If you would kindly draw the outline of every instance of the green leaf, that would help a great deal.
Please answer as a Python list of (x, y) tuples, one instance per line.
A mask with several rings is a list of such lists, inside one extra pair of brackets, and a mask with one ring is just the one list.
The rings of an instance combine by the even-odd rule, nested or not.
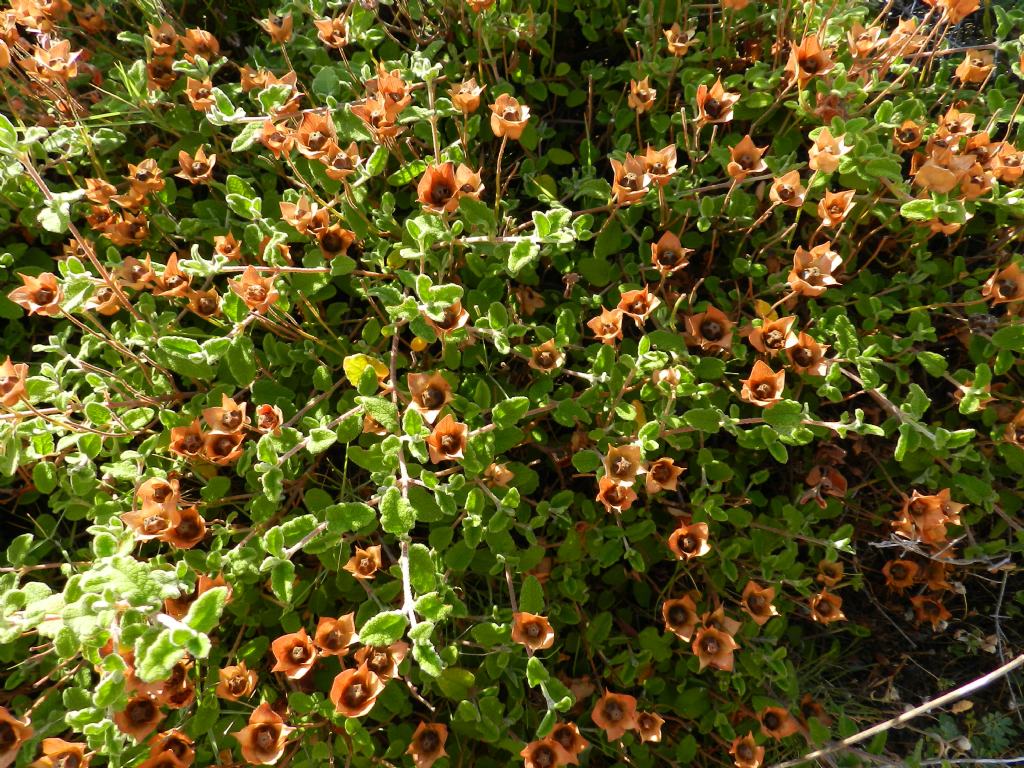
[(539, 581), (533, 575), (527, 575), (524, 579), (520, 590), (519, 605), (520, 610), (530, 613), (537, 614), (542, 614), (544, 607), (544, 597), (543, 590)]
[(991, 340), (994, 345), (1000, 349), (1006, 349), (1017, 352), (1024, 352), (1024, 322), (1006, 326), (999, 329), (992, 335)]
[(399, 431), (398, 409), (396, 404), (389, 400), (381, 397), (361, 396), (355, 399), (363, 407), (364, 411), (389, 432), (395, 433)]
[(179, 645), (174, 639), (174, 633), (167, 628), (158, 633), (153, 641), (145, 642), (145, 635), (140, 639), (135, 648), (136, 658), (135, 672), (143, 682), (154, 682), (167, 679), (175, 665), (185, 656), (186, 651), (183, 644)]
[(359, 639), (362, 644), (368, 646), (387, 646), (397, 641), (403, 636), (408, 622), (404, 613), (398, 610), (382, 612), (369, 619), (359, 631)]
[(507, 263), (507, 270), (510, 275), (514, 277), (522, 270), (533, 263), (538, 257), (540, 250), (539, 245), (530, 240), (520, 240), (512, 246)]
[(11, 154), (15, 153), (18, 148), (18, 138), (16, 129), (8, 118), (0, 113), (0, 152)]
[(789, 431), (801, 425), (803, 418), (803, 405), (799, 402), (791, 400), (783, 400), (764, 410), (764, 419), (767, 424), (780, 430)]
[(397, 487), (390, 487), (385, 492), (380, 501), (381, 528), (386, 532), (398, 535), (407, 533), (415, 524), (416, 519), (415, 510), (407, 499), (403, 498), (401, 493)]
[(290, 604), (292, 600), (294, 584), (295, 572), (294, 564), (289, 560), (279, 560), (271, 570), (271, 588), (275, 596), (284, 603)]
[(341, 533), (360, 530), (376, 520), (376, 513), (370, 506), (356, 501), (332, 505), (326, 508), (325, 513), (328, 529), (333, 533)]
[(337, 436), (335, 432), (326, 427), (315, 427), (310, 430), (306, 444), (306, 450), (312, 454), (319, 454), (326, 450), (337, 441)]
[(202, 594), (192, 603), (183, 621), (194, 630), (203, 633), (209, 633), (216, 627), (221, 615), (228, 596), (228, 587), (221, 586), (212, 588)]
[(255, 378), (257, 371), (254, 346), (251, 338), (245, 335), (239, 335), (232, 339), (224, 359), (232, 378), (239, 386), (246, 387), (250, 385)]
[(718, 432), (722, 424), (723, 413), (717, 408), (698, 408), (687, 411), (681, 416), (686, 424), (702, 432), (712, 434)]
[(492, 411), (492, 418), (495, 423), (501, 426), (511, 426), (520, 420), (527, 412), (529, 408), (530, 402), (527, 397), (517, 396), (501, 401), (495, 405)]

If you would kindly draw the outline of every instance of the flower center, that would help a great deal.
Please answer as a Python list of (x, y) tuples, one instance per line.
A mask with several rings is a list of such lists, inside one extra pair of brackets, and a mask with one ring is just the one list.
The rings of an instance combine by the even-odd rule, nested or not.
[(359, 682), (354, 682), (345, 691), (343, 695), (343, 700), (346, 705), (351, 708), (355, 708), (360, 707), (365, 702), (368, 697), (368, 692), (365, 685)]
[(537, 639), (541, 637), (542, 629), (538, 622), (531, 622), (525, 625), (524, 630), (527, 637), (531, 639)]
[(292, 661), (298, 664), (302, 664), (309, 660), (310, 655), (308, 648), (303, 645), (294, 645), (290, 651), (289, 655)]
[(747, 604), (753, 613), (760, 613), (765, 607), (765, 598), (759, 594), (755, 594), (748, 597)]
[(774, 393), (772, 385), (766, 382), (762, 382), (754, 387), (754, 392), (758, 399), (765, 400), (770, 399)]
[(696, 552), (699, 548), (699, 540), (692, 534), (689, 533), (680, 538), (680, 548), (683, 552), (687, 553)]
[(764, 338), (766, 347), (772, 349), (780, 349), (783, 347), (786, 337), (784, 333), (777, 329), (772, 329), (765, 334)]
[(712, 342), (720, 340), (724, 334), (724, 329), (721, 323), (715, 320), (709, 319), (705, 319), (700, 326), (701, 335), (707, 340)]
[(720, 649), (720, 644), (716, 638), (712, 637), (706, 637), (702, 639), (700, 646), (702, 651), (706, 654), (712, 656), (718, 653)]
[(440, 739), (437, 733), (433, 729), (424, 731), (419, 738), (419, 747), (421, 751), (427, 754), (431, 754), (438, 749), (440, 743)]
[(228, 680), (226, 686), (230, 693), (237, 696), (241, 695), (247, 689), (247, 680), (242, 674), (235, 674), (230, 678)]
[(672, 474), (670, 466), (666, 463), (659, 463), (654, 465), (651, 471), (651, 477), (660, 484), (663, 484), (671, 479)]
[(444, 401), (444, 394), (440, 388), (436, 387), (427, 387), (423, 392), (421, 396), (422, 404), (429, 409), (434, 409), (440, 407)]
[(212, 297), (204, 296), (197, 301), (199, 311), (205, 315), (210, 315), (217, 311), (217, 303)]
[(440, 446), (445, 453), (450, 455), (456, 453), (460, 446), (460, 442), (455, 435), (443, 435), (440, 440)]
[(1017, 283), (1010, 279), (1002, 279), (997, 282), (998, 289), (1002, 297), (1007, 298), (1011, 298), (1017, 296), (1019, 292), (1019, 287)]
[(794, 192), (792, 188), (788, 186), (780, 186), (777, 191), (778, 198), (784, 201), (787, 201), (793, 197)]
[(907, 575), (907, 568), (901, 564), (896, 564), (890, 568), (890, 576), (896, 581), (901, 581), (905, 579)]
[(690, 615), (688, 610), (683, 605), (673, 605), (670, 609), (668, 613), (670, 623), (676, 627), (684, 625), (688, 620)]
[(335, 232), (328, 232), (321, 240), (321, 247), (325, 250), (332, 253), (340, 251), (343, 247), (343, 239), (339, 233)]
[(186, 279), (179, 275), (172, 275), (165, 278), (163, 282), (167, 290), (172, 290), (184, 284)]
[(255, 732), (255, 741), (257, 746), (264, 751), (269, 751), (275, 746), (277, 739), (276, 729), (270, 725), (260, 725)]
[(202, 448), (203, 444), (202, 438), (197, 433), (191, 433), (182, 440), (182, 447), (185, 452), (192, 453), (197, 453)]
[(652, 174), (657, 175), (664, 175), (668, 173), (667, 168), (664, 162), (659, 161), (650, 165), (649, 169)]
[(822, 62), (816, 57), (800, 60), (800, 66), (806, 73), (813, 74), (819, 71), (822, 67)]
[(18, 377), (1, 376), (0, 379), (0, 392), (6, 394), (12, 391), (18, 382)]
[(773, 712), (769, 712), (764, 715), (763, 723), (766, 729), (770, 731), (775, 730), (781, 725), (781, 720), (777, 713)]
[(900, 131), (899, 135), (900, 141), (906, 144), (912, 143), (917, 137), (917, 133), (912, 129), (907, 129)]
[(706, 100), (704, 106), (704, 110), (707, 115), (712, 118), (718, 118), (721, 114), (723, 106), (716, 98), (712, 97)]
[(142, 531), (147, 535), (154, 535), (160, 533), (168, 527), (166, 519), (159, 515), (153, 515), (145, 518), (143, 522)]
[(223, 456), (228, 455), (233, 450), (234, 446), (232, 439), (226, 436), (222, 436), (216, 440), (213, 447), (216, 455)]
[(448, 202), (452, 196), (453, 190), (445, 183), (437, 183), (432, 187), (430, 195), (431, 202), (437, 206), (441, 206)]
[(518, 107), (507, 106), (502, 112), (502, 117), (504, 120), (514, 122), (520, 120), (520, 111)]
[(754, 749), (749, 743), (743, 742), (737, 748), (737, 757), (746, 761), (752, 760), (754, 756)]
[(673, 249), (666, 249), (658, 253), (658, 262), (664, 266), (675, 266), (680, 260), (680, 253)]
[(372, 558), (363, 556), (365, 557), (360, 558), (358, 564), (358, 569), (361, 574), (366, 575), (374, 573), (376, 569), (376, 563)]
[(0, 724), (0, 753), (5, 753), (13, 747), (18, 739), (13, 727), (8, 723), (4, 722)]
[(37, 290), (35, 294), (35, 303), (42, 305), (48, 304), (55, 298), (55, 291), (44, 287)]
[(806, 367), (811, 365), (814, 359), (814, 356), (811, 350), (805, 347), (796, 347), (793, 351), (793, 359), (799, 366)]
[(230, 430), (234, 430), (241, 424), (242, 420), (241, 410), (230, 410), (223, 413), (221, 417), (221, 423), (224, 428)]
[(147, 699), (134, 701), (128, 706), (127, 713), (129, 721), (134, 724), (139, 725), (147, 723), (152, 719), (155, 714), (155, 705)]
[(610, 701), (605, 704), (603, 711), (606, 718), (612, 722), (619, 722), (624, 716), (624, 712), (620, 704), (615, 701)]
[(556, 764), (556, 757), (553, 750), (546, 745), (542, 745), (533, 752), (533, 763), (540, 768), (549, 768)]
[(538, 366), (544, 369), (546, 369), (554, 367), (555, 361), (555, 355), (549, 351), (545, 350), (539, 352), (534, 355), (534, 359)]
[(822, 600), (817, 604), (816, 609), (819, 614), (823, 616), (829, 616), (832, 612), (832, 605), (827, 601)]

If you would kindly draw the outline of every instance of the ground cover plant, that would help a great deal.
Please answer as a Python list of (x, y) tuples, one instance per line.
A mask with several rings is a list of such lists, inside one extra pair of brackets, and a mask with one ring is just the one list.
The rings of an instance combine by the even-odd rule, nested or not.
[(0, 363), (0, 768), (244, 766), (678, 766), (1010, 764), (1024, 752), (1021, 555), (1024, 457), (1024, 156), (1021, 145), (1024, 8), (966, 0), (902, 3), (625, 0), (366, 0), (270, 4), (14, 0), (0, 14)]

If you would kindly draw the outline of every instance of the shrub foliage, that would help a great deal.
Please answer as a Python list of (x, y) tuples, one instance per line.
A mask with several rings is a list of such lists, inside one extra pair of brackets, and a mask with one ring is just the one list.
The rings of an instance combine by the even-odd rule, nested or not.
[[(1020, 647), (1021, 586), (1012, 579), (1022, 547), (1024, 276), (1017, 253), (1024, 217), (1020, 35), (1024, 11), (970, 0), (930, 0), (919, 7), (757, 0), (357, 0), (264, 5), (14, 0), (0, 18), (0, 201), (3, 358), (0, 376), (0, 484), (6, 562), (0, 570), (0, 766), (185, 768), (189, 765), (506, 765), (760, 765), (798, 757), (997, 667)], [(978, 697), (829, 757), (844, 765), (1007, 754), (1024, 732), (1008, 711), (1022, 694), (1011, 676)]]

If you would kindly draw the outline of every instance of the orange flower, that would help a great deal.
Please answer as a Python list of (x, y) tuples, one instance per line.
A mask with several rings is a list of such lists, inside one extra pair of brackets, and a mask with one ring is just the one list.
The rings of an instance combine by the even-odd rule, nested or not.
[(123, 306), (114, 291), (110, 286), (102, 283), (97, 283), (92, 295), (86, 303), (86, 310), (95, 311), (104, 316), (110, 316), (119, 312)]
[(955, 26), (980, 8), (980, 0), (925, 0), (926, 4), (941, 11), (943, 21), (947, 22), (950, 26)]
[(618, 205), (628, 205), (638, 202), (648, 193), (650, 180), (644, 160), (626, 153), (625, 161), (621, 162), (613, 158), (609, 160), (613, 170), (613, 177), (612, 190), (614, 198)]
[(133, 738), (136, 742), (141, 743), (147, 735), (154, 731), (158, 723), (163, 719), (164, 715), (150, 696), (142, 694), (131, 697), (124, 709), (114, 715), (113, 719), (119, 730)]
[(563, 365), (565, 360), (564, 354), (556, 347), (553, 338), (540, 345), (531, 348), (528, 366), (533, 369), (542, 372), (547, 373), (555, 370)]
[(614, 346), (616, 341), (623, 339), (622, 326), (623, 311), (617, 308), (613, 309), (602, 308), (601, 314), (590, 319), (587, 323), (588, 327), (603, 343)]
[(467, 0), (467, 4), (474, 13), (480, 13), (494, 5), (495, 0)]
[(780, 707), (767, 707), (758, 714), (762, 734), (780, 740), (799, 732), (800, 728), (799, 724), (789, 711)]
[(811, 169), (826, 173), (832, 173), (838, 168), (841, 158), (851, 152), (852, 146), (846, 144), (845, 136), (833, 137), (828, 127), (824, 127), (819, 132), (808, 152), (809, 158), (808, 165)]
[(148, 24), (149, 35), (144, 38), (150, 45), (154, 56), (159, 57), (171, 57), (177, 52), (178, 40), (178, 36), (173, 27), (170, 23), (165, 21), (158, 27), (152, 24)]
[(144, 509), (154, 507), (162, 508), (169, 511), (176, 510), (179, 494), (179, 481), (175, 478), (166, 479), (158, 477), (152, 477), (140, 484), (136, 490), (136, 498)]
[(440, 373), (411, 373), (407, 375), (411, 399), (410, 407), (419, 412), (427, 423), (433, 423), (444, 407), (453, 400), (451, 385)]
[[(47, 738), (42, 740), (43, 756), (29, 764), (29, 768), (88, 768), (89, 758), (86, 754), (87, 745), (69, 742), (59, 738)], [(5, 750), (0, 755), (0, 765), (5, 765)], [(0, 723), (4, 722), (0, 715)], [(5, 740), (0, 736), (0, 742)]]
[(1001, 142), (991, 156), (990, 163), (990, 169), (993, 175), (999, 180), (1011, 184), (1018, 182), (1024, 174), (1024, 153), (1020, 152), (1011, 144), (1007, 142)]
[(678, 23), (673, 23), (670, 29), (662, 30), (666, 39), (668, 51), (674, 56), (680, 57), (685, 55), (689, 50), (695, 35), (695, 30), (692, 28), (682, 29)]
[(226, 466), (237, 461), (243, 451), (244, 434), (240, 432), (234, 433), (210, 433), (205, 436), (203, 451), (207, 460), (220, 466)]
[(428, 315), (424, 314), (424, 316), (427, 321), (441, 337), (446, 336), (453, 331), (462, 328), (467, 325), (469, 318), (469, 313), (463, 308), (461, 301), (457, 301), (452, 305), (445, 309), (441, 318), (436, 320)]
[(439, 165), (428, 165), (417, 186), (417, 197), (427, 210), (438, 212), (452, 212), (458, 207), (459, 199), (457, 192), (459, 187), (456, 181), (454, 162), (446, 162)]
[(217, 38), (207, 31), (196, 28), (186, 30), (186, 34), (179, 39), (189, 54), (185, 57), (191, 62), (194, 56), (202, 56), (207, 62), (211, 62), (220, 54), (220, 46)]
[(336, 147), (336, 129), (330, 112), (304, 112), (301, 121), (294, 134), (297, 149), (303, 156), (312, 159), (318, 159), (327, 155), (330, 150)]
[(918, 124), (911, 120), (904, 120), (902, 124), (894, 130), (893, 137), (893, 144), (899, 151), (904, 152), (912, 150), (918, 147), (922, 140), (922, 128)]
[(785, 370), (781, 369), (777, 373), (761, 360), (756, 360), (748, 378), (742, 381), (741, 399), (756, 405), (764, 407), (770, 407), (782, 399), (782, 394), (785, 384)]
[(676, 171), (677, 154), (675, 144), (667, 146), (660, 150), (656, 150), (648, 144), (642, 160), (651, 183), (660, 186), (667, 185)]
[(515, 98), (508, 94), (501, 94), (490, 107), (491, 113), (490, 123), (491, 129), (496, 137), (518, 140), (521, 136), (529, 120), (530, 111), (528, 106), (520, 104)]
[(313, 640), (321, 655), (328, 656), (342, 656), (346, 654), (349, 647), (357, 640), (354, 623), (354, 613), (349, 613), (337, 618), (320, 617)]
[(852, 56), (856, 59), (868, 59), (877, 47), (882, 33), (882, 27), (875, 25), (866, 28), (856, 21), (847, 32), (847, 40)]
[(828, 624), (837, 621), (845, 620), (846, 618), (841, 609), (842, 602), (842, 598), (837, 595), (831, 594), (826, 589), (811, 598), (810, 603), (811, 616), (814, 621), (824, 624)]
[(546, 649), (551, 647), (554, 641), (554, 632), (546, 617), (524, 612), (513, 613), (512, 641), (522, 645), (532, 652)]
[(223, 434), (232, 434), (242, 431), (247, 424), (246, 412), (247, 404), (239, 404), (225, 394), (222, 394), (220, 407), (211, 407), (203, 409), (202, 416), (207, 425), (214, 433)]
[(693, 652), (698, 657), (700, 670), (702, 671), (709, 666), (716, 670), (731, 672), (734, 666), (734, 651), (739, 648), (732, 636), (723, 630), (712, 627), (704, 627), (696, 631), (692, 644)]
[(566, 764), (579, 765), (579, 754), (589, 746), (589, 742), (581, 735), (578, 726), (574, 723), (558, 723), (551, 730), (549, 737), (560, 749), (561, 753), (560, 762)]
[(591, 720), (605, 732), (606, 738), (610, 741), (618, 740), (629, 730), (637, 728), (636, 698), (630, 695), (613, 693), (608, 691), (599, 699), (591, 713)]
[(792, 327), (796, 320), (796, 316), (789, 316), (771, 320), (764, 320), (761, 326), (754, 328), (749, 332), (748, 341), (760, 353), (770, 355), (785, 351), (797, 344), (797, 337), (792, 331)]
[(744, 589), (741, 598), (742, 607), (751, 617), (758, 626), (764, 625), (771, 617), (779, 615), (777, 608), (773, 604), (776, 590), (772, 587), (761, 587), (751, 579)]
[(377, 676), (381, 682), (385, 683), (397, 675), (399, 666), (409, 652), (409, 645), (403, 642), (395, 642), (388, 646), (365, 646), (356, 651), (354, 658), (357, 665), (365, 664), (368, 670)]
[(153, 296), (170, 297), (181, 297), (186, 296), (191, 284), (191, 276), (181, 271), (178, 265), (178, 258), (177, 253), (171, 253), (161, 275), (156, 278), (153, 292)]
[(291, 12), (284, 15), (273, 14), (266, 18), (257, 20), (258, 25), (271, 37), (272, 42), (283, 45), (291, 39), (293, 31), (293, 18)]
[(185, 93), (193, 109), (197, 111), (208, 111), (214, 106), (214, 99), (212, 91), (213, 87), (212, 83), (209, 79), (201, 81), (188, 77), (186, 81), (186, 86)]
[(598, 493), (596, 500), (600, 501), (609, 512), (620, 512), (631, 507), (634, 501), (638, 498), (636, 493), (630, 487), (622, 485), (614, 481), (611, 477), (603, 476), (598, 480)]
[(816, 719), (822, 724), (826, 726), (830, 725), (832, 721), (830, 717), (826, 714), (821, 704), (816, 701), (810, 694), (804, 694), (800, 702), (800, 714), (802, 719), (806, 722), (812, 719)]
[(960, 178), (966, 170), (952, 155), (948, 149), (943, 152), (936, 152), (925, 162), (919, 165), (913, 175), (913, 183), (927, 191), (932, 191), (944, 194), (953, 190), (959, 182)]
[(843, 223), (853, 208), (854, 189), (840, 192), (826, 191), (823, 199), (819, 202), (817, 210), (818, 215), (822, 220), (822, 226), (829, 227), (835, 227)]
[(797, 208), (802, 206), (807, 193), (800, 181), (800, 176), (798, 170), (793, 170), (773, 180), (773, 184), (769, 190), (769, 198), (774, 205), (780, 204)]
[(436, 760), (447, 754), (445, 747), (448, 731), (445, 724), (420, 722), (413, 734), (411, 741), (406, 752), (413, 757), (416, 768), (430, 768)]
[(666, 629), (684, 641), (690, 642), (698, 622), (695, 602), (691, 596), (687, 595), (681, 598), (668, 599), (662, 603), (662, 614)]
[(966, 52), (964, 60), (959, 64), (955, 71), (957, 78), (964, 84), (977, 84), (984, 83), (991, 74), (994, 64), (994, 57), (990, 51), (970, 49)]
[(725, 91), (720, 77), (710, 89), (703, 83), (698, 86), (696, 96), (696, 102), (698, 113), (698, 122), (711, 124), (716, 123), (725, 123), (731, 121), (733, 116), (733, 108), (740, 98), (739, 94)]
[(688, 257), (693, 251), (692, 249), (684, 248), (676, 235), (671, 232), (665, 232), (656, 243), (651, 243), (651, 258), (653, 266), (663, 275), (668, 275), (676, 272), (689, 265)]
[(708, 306), (705, 311), (686, 317), (687, 343), (699, 346), (701, 350), (706, 351), (715, 349), (723, 351), (731, 350), (733, 324), (724, 313), (712, 306)]
[(709, 528), (706, 522), (688, 524), (681, 524), (670, 536), (668, 540), (669, 547), (678, 560), (689, 560), (706, 555), (711, 549), (709, 542)]
[(661, 304), (661, 300), (649, 293), (649, 287), (645, 285), (643, 289), (634, 290), (622, 292), (617, 306), (624, 314), (632, 318), (638, 328), (642, 328), (649, 316)]
[(637, 714), (636, 720), (637, 724), (636, 728), (639, 734), (641, 742), (661, 742), (661, 730), (664, 723), (664, 718), (653, 712), (642, 712)]
[(519, 753), (524, 759), (524, 768), (551, 768), (560, 765), (560, 747), (548, 736), (547, 738), (528, 743)]
[(396, 120), (401, 112), (412, 103), (412, 97), (398, 69), (388, 71), (382, 63), (378, 63), (377, 76), (365, 82), (366, 92), (368, 96), (382, 99), (389, 120)]
[(25, 384), (28, 376), (28, 365), (23, 363), (13, 364), (9, 355), (0, 367), (0, 405), (7, 407), (13, 406), (26, 396)]
[(275, 639), (270, 646), (276, 662), (271, 672), (283, 672), (288, 679), (296, 680), (302, 678), (312, 669), (318, 654), (305, 629), (301, 628), (298, 632), (283, 635)]
[(800, 373), (817, 376), (824, 376), (827, 372), (830, 361), (824, 360), (824, 355), (829, 347), (821, 344), (805, 332), (800, 332), (797, 338), (797, 344), (786, 350), (794, 370)]
[(120, 515), (121, 522), (131, 530), (138, 541), (147, 541), (159, 538), (171, 528), (176, 510), (162, 507), (145, 507), (141, 509), (135, 509)]
[(960, 182), (960, 190), (963, 197), (967, 200), (974, 200), (991, 192), (995, 179), (992, 173), (986, 170), (980, 165), (976, 163), (966, 171)]
[(123, 287), (138, 290), (146, 289), (157, 278), (153, 270), (149, 253), (143, 263), (134, 257), (127, 257), (116, 269), (116, 274)]
[(8, 299), (26, 310), (28, 315), (57, 316), (61, 313), (60, 303), (63, 298), (63, 292), (56, 276), (48, 272), (43, 272), (36, 277), (20, 273), (18, 275), (24, 284), (8, 293)]
[(756, 742), (752, 733), (748, 732), (746, 736), (741, 737), (737, 736), (732, 742), (729, 754), (733, 756), (736, 768), (758, 768), (762, 765), (766, 749), (762, 746), (757, 746)]
[(1003, 304), (1010, 301), (1019, 301), (1024, 299), (1024, 272), (1016, 261), (1009, 266), (996, 270), (981, 289), (981, 294), (993, 304)]
[(373, 707), (384, 685), (378, 676), (364, 664), (357, 668), (344, 670), (335, 678), (330, 691), (329, 697), (338, 713), (348, 717), (360, 717), (368, 713)]
[(206, 526), (195, 505), (175, 512), (171, 516), (171, 527), (162, 532), (159, 538), (164, 541), (180, 549), (190, 549), (202, 541), (206, 534)]
[(882, 569), (886, 582), (886, 586), (894, 592), (901, 593), (915, 583), (920, 569), (917, 563), (909, 560), (898, 559), (886, 562)]
[(662, 457), (653, 462), (648, 469), (645, 479), (645, 489), (648, 494), (654, 494), (664, 490), (676, 491), (678, 487), (678, 479), (684, 471), (683, 467), (676, 466), (673, 459), (666, 457)]
[(375, 545), (364, 549), (356, 546), (355, 552), (343, 568), (358, 579), (372, 579), (382, 566), (381, 545)]
[(641, 81), (630, 80), (630, 90), (627, 100), (628, 106), (639, 114), (649, 111), (654, 105), (657, 95), (657, 91), (650, 86), (649, 77), (645, 77)]
[(461, 111), (464, 116), (476, 112), (480, 105), (483, 87), (478, 84), (475, 78), (471, 78), (456, 85), (449, 89), (449, 93), (454, 106)]
[(325, 172), (328, 177), (335, 180), (342, 181), (354, 173), (362, 161), (356, 143), (352, 141), (346, 149), (341, 149), (335, 143), (330, 144), (326, 155), (320, 159), (325, 165)]
[(193, 740), (179, 729), (172, 729), (155, 735), (148, 741), (151, 751), (151, 755), (155, 756), (160, 753), (168, 753), (175, 758), (179, 766), (191, 766), (194, 761), (195, 752)]
[(282, 124), (276, 124), (268, 118), (263, 124), (260, 135), (260, 142), (278, 159), (283, 155), (289, 155), (294, 144), (294, 133), (290, 128)]
[[(169, 57), (167, 58), (156, 58), (150, 61), (146, 65), (147, 79), (147, 86), (148, 90), (167, 90), (177, 81), (178, 77), (177, 73), (172, 70), (173, 58)], [(190, 99), (195, 107), (195, 103), (190, 96)], [(209, 104), (212, 105), (212, 99)]]
[(287, 726), (283, 718), (271, 708), (269, 703), (263, 702), (251, 714), (247, 726), (231, 735), (237, 739), (241, 747), (242, 755), (247, 763), (256, 765), (265, 764), (272, 764), (278, 761), (284, 753), (287, 738), (294, 728)]
[(1024, 410), (1022, 408), (1006, 426), (1003, 437), (1004, 440), (1020, 447), (1024, 448)]
[(199, 420), (195, 419), (190, 426), (182, 427), (175, 427), (170, 430), (170, 451), (179, 455), (190, 458), (198, 457), (203, 450), (204, 444), (204, 438), (199, 425)]
[(807, 84), (813, 77), (826, 74), (834, 68), (835, 64), (831, 59), (832, 49), (822, 50), (818, 36), (806, 36), (799, 45), (791, 44), (790, 56), (784, 71), (787, 79), (791, 80), (797, 77), (800, 88)]
[(949, 489), (945, 489), (934, 495), (922, 495), (915, 489), (911, 497), (905, 500), (898, 519), (893, 525), (895, 532), (905, 538), (916, 539), (928, 544), (944, 544), (947, 539), (947, 525), (960, 525), (959, 513), (965, 505), (951, 500)]
[(430, 461), (436, 464), (445, 461), (454, 461), (463, 458), (468, 436), (468, 425), (457, 422), (451, 414), (447, 414), (437, 424), (426, 440)]
[(748, 133), (741, 139), (739, 143), (730, 149), (731, 159), (727, 166), (727, 172), (730, 177), (737, 180), (741, 180), (751, 173), (760, 173), (768, 168), (762, 157), (768, 147), (756, 147)]
[(281, 425), (283, 421), (283, 416), (280, 408), (269, 404), (262, 404), (257, 407), (255, 417), (255, 426), (258, 431), (265, 434), (279, 434)]
[(808, 251), (799, 246), (794, 254), (792, 269), (787, 277), (787, 281), (791, 290), (801, 296), (816, 297), (821, 296), (829, 286), (839, 285), (833, 274), (842, 263), (843, 259), (837, 252), (833, 251), (831, 241), (826, 241)]
[(241, 299), (251, 311), (263, 314), (276, 302), (280, 295), (274, 287), (274, 276), (272, 275), (262, 278), (254, 266), (248, 265), (244, 271), (240, 280), (228, 280), (229, 288)]
[(604, 461), (606, 477), (616, 484), (628, 487), (633, 484), (637, 475), (642, 469), (641, 447), (634, 445), (610, 447)]
[(490, 487), (507, 487), (510, 482), (515, 478), (515, 474), (508, 469), (506, 465), (497, 463), (491, 463), (484, 472), (484, 476), (485, 480)]
[(405, 129), (396, 124), (392, 109), (388, 103), (385, 96), (381, 96), (367, 98), (350, 105), (350, 111), (365, 123), (376, 143), (381, 144), (383, 139), (394, 138)]
[(25, 721), (18, 720), (4, 707), (0, 706), (0, 768), (6, 768), (14, 762), (18, 755), (21, 745), (33, 736), (33, 730), (30, 726), (28, 717)]
[(828, 587), (833, 587), (839, 584), (844, 577), (844, 567), (841, 561), (830, 561), (822, 559), (818, 564), (818, 572), (815, 578), (816, 581)]
[(927, 622), (931, 624), (933, 631), (939, 631), (941, 625), (953, 616), (942, 602), (940, 595), (918, 595), (911, 598), (916, 623), (921, 624)]
[(215, 692), (218, 697), (228, 701), (236, 701), (250, 696), (254, 691), (259, 679), (256, 672), (247, 668), (243, 661), (237, 665), (225, 667), (217, 671), (219, 681), (216, 687)]
[(329, 48), (339, 50), (345, 47), (348, 43), (347, 34), (347, 24), (345, 16), (342, 17), (315, 19), (314, 24), (318, 32), (317, 37)]
[(194, 157), (184, 150), (180, 151), (178, 156), (180, 171), (174, 176), (189, 181), (192, 185), (209, 182), (212, 177), (212, 172), (216, 162), (216, 155), (207, 155), (204, 147), (200, 146)]

